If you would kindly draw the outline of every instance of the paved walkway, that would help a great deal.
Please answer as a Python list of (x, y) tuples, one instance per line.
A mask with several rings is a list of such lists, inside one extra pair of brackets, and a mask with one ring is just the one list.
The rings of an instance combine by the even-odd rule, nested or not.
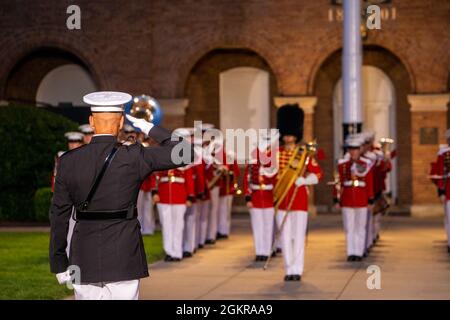
[[(142, 280), (141, 291), (141, 299), (450, 299), (450, 255), (447, 251), (442, 219), (416, 219), (404, 217), (385, 217), (383, 227), (382, 238), (367, 260), (357, 263), (345, 262), (345, 245), (340, 216), (322, 216), (311, 221), (306, 254), (305, 272), (301, 283), (282, 281), (284, 275), (282, 257), (273, 259), (267, 271), (262, 271), (262, 264), (253, 262), (254, 255), (249, 220), (244, 217), (240, 217), (234, 220), (232, 237), (199, 251), (193, 258), (177, 263), (158, 262), (150, 266), (151, 277)], [(367, 290), (366, 281), (369, 276), (366, 272), (366, 268), (373, 263), (381, 268), (381, 290)]]

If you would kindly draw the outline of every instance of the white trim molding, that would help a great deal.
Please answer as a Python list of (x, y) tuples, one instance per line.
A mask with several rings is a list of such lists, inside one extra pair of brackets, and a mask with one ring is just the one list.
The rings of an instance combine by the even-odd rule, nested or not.
[(443, 94), (412, 94), (407, 96), (408, 101), (410, 105), (410, 112), (447, 112), (447, 105), (450, 100), (450, 93), (445, 93)]
[(318, 100), (316, 96), (288, 96), (286, 97), (280, 96), (278, 97), (274, 97), (274, 102), (277, 108), (278, 108), (286, 104), (294, 104), (296, 103), (304, 110), (305, 114), (314, 114), (314, 109), (316, 105)]
[(186, 113), (186, 108), (188, 107), (189, 101), (188, 99), (158, 99), (158, 101), (161, 105), (164, 115), (171, 116), (184, 116)]

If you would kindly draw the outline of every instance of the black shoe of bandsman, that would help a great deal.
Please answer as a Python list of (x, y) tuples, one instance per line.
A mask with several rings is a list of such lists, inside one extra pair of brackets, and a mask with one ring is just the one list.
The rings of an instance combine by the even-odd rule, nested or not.
[(349, 262), (354, 261), (354, 257), (356, 256), (351, 255), (347, 257), (347, 261)]
[(260, 256), (260, 258), (261, 260), (259, 261), (263, 261), (264, 261), (264, 262), (268, 260), (269, 257), (264, 255)]
[(450, 246), (448, 246), (448, 253), (450, 253)]
[(215, 240), (209, 239), (205, 241), (205, 244), (210, 245), (215, 244)]
[(198, 247), (198, 249), (200, 249), (204, 248), (204, 245), (203, 244), (199, 244)]
[(277, 257), (277, 255), (276, 251), (273, 251), (271, 255), (271, 257)]
[(184, 252), (183, 253), (183, 258), (189, 258), (193, 256), (194, 255), (190, 252), (186, 251)]
[(292, 275), (292, 281), (301, 281), (301, 275)]
[(228, 237), (228, 235), (219, 233), (218, 232), (216, 237), (218, 240), (223, 239), (227, 239)]
[(173, 259), (170, 255), (166, 255), (164, 259), (164, 261), (169, 262), (173, 261)]
[(279, 253), (282, 253), (282, 249), (281, 248), (277, 248), (276, 251), (277, 255)]
[(255, 260), (256, 262), (261, 261), (260, 258), (262, 256), (256, 255)]
[(285, 275), (284, 280), (285, 281), (294, 281), (294, 279), (292, 275)]
[(360, 256), (355, 256), (353, 261), (362, 261), (362, 257)]

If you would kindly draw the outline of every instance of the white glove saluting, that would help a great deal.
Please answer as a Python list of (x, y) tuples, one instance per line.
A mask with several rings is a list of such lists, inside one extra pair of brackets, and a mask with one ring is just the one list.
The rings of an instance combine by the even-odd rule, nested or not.
[(56, 274), (56, 277), (59, 284), (64, 284), (69, 281), (71, 280), (70, 274), (68, 269), (67, 271), (60, 273)]
[(150, 130), (153, 128), (154, 124), (143, 119), (136, 118), (128, 114), (126, 114), (126, 117), (131, 123), (134, 127), (139, 129), (144, 133), (147, 135), (148, 135)]

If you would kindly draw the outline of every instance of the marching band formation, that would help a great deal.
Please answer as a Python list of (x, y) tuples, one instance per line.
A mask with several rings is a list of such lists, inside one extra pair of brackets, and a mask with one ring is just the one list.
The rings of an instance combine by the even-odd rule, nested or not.
[[(137, 200), (138, 218), (142, 234), (146, 235), (155, 233), (156, 211), (160, 221), (166, 262), (177, 262), (194, 256), (197, 251), (222, 239), (228, 239), (231, 231), (231, 215), (233, 198), (242, 193), (250, 214), (255, 253), (255, 261), (262, 262), (265, 269), (271, 258), (282, 252), (285, 271), (285, 281), (300, 281), (304, 269), (305, 245), (308, 232), (308, 206), (312, 186), (319, 183), (323, 177), (316, 142), (304, 143), (303, 138), (303, 110), (297, 105), (286, 105), (279, 109), (277, 115), (277, 125), (279, 133), (275, 140), (282, 142), (279, 148), (272, 137), (260, 140), (253, 152), (252, 160), (243, 167), (242, 192), (239, 187), (241, 169), (234, 154), (226, 150), (225, 142), (211, 154), (211, 142), (196, 138), (196, 128), (178, 128), (175, 133), (193, 145), (196, 158), (202, 159), (186, 166), (152, 173), (142, 183)], [(343, 156), (337, 163), (334, 180), (329, 183), (336, 209), (341, 209), (346, 240), (347, 262), (360, 261), (368, 255), (380, 236), (381, 216), (387, 212), (389, 205), (386, 196), (386, 179), (392, 168), (392, 162), (396, 152), (389, 152), (389, 145), (394, 141), (386, 138), (376, 144), (374, 132), (348, 134), (345, 141)], [(450, 174), (450, 129), (447, 133), (449, 145), (439, 150), (437, 162), (432, 165), (431, 179), (435, 182), (446, 211), (446, 228), (450, 244), (450, 187), (446, 182)], [(138, 143), (145, 147), (156, 146), (156, 142), (130, 125), (124, 125), (118, 139), (121, 143)], [(69, 150), (90, 142), (94, 130), (88, 125), (81, 125), (78, 132), (70, 132), (66, 134)], [(210, 124), (202, 124), (202, 134), (214, 127)], [(54, 177), (57, 169), (59, 153), (55, 160)]]

